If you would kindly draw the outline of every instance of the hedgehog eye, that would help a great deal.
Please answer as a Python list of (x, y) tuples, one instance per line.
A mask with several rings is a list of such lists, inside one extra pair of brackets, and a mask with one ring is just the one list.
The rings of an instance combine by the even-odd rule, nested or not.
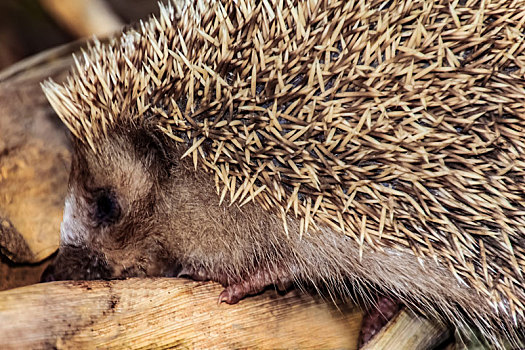
[(121, 211), (120, 206), (118, 202), (114, 193), (108, 190), (99, 190), (94, 198), (94, 217), (96, 221), (97, 226), (106, 226), (115, 223), (119, 219)]

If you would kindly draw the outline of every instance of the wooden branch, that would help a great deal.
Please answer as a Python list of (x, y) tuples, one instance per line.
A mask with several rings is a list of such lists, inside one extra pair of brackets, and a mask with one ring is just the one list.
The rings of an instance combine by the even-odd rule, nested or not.
[(404, 310), (396, 315), (383, 329), (362, 348), (364, 350), (379, 350), (402, 349), (420, 350), (431, 349), (449, 339), (450, 333), (446, 328), (414, 314), (412, 312)]
[[(294, 348), (356, 349), (362, 316), (358, 308), (349, 304), (335, 304), (307, 294), (301, 294), (296, 290), (282, 296), (273, 291), (245, 299), (236, 305), (218, 304), (218, 296), (223, 287), (213, 282), (197, 282), (181, 279), (160, 278), (156, 279), (135, 279), (112, 281), (75, 281), (41, 284), (0, 292), (0, 349), (67, 348), (139, 349), (146, 348), (257, 348), (261, 349)], [(439, 343), (447, 333), (442, 329), (409, 313), (401, 312), (380, 334), (367, 344), (366, 349), (425, 349)]]
[(98, 36), (111, 34), (121, 29), (123, 23), (119, 17), (115, 14), (104, 0), (70, 0), (66, 1), (60, 0), (40, 0), (42, 5), (56, 20), (73, 34), (79, 37), (83, 37), (95, 35)]
[(332, 302), (324, 302), (311, 296), (294, 292), (281, 296), (272, 291), (243, 300), (237, 305), (217, 304), (221, 286), (214, 283), (200, 283), (179, 279), (131, 279), (122, 281), (58, 282), (29, 286), (0, 293), (0, 349), (56, 348), (124, 348), (128, 349), (181, 347), (186, 348), (322, 348), (355, 349), (362, 316), (357, 308), (346, 305), (335, 306)]

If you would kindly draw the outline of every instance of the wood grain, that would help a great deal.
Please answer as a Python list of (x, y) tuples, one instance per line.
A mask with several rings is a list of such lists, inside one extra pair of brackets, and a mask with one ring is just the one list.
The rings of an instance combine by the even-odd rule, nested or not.
[(261, 295), (245, 299), (236, 305), (218, 304), (217, 299), (222, 287), (214, 283), (195, 282), (179, 279), (131, 279), (122, 281), (58, 282), (29, 286), (0, 293), (0, 345), (1, 349), (68, 348), (176, 348), (202, 349), (207, 348), (308, 348), (355, 349), (362, 316), (358, 309), (349, 305), (338, 305), (295, 291), (282, 296), (271, 290)]
[(366, 350), (379, 350), (402, 349), (421, 350), (432, 349), (437, 345), (442, 343), (448, 339), (450, 335), (448, 331), (445, 327), (432, 322), (409, 311), (403, 310), (393, 319), (373, 338), (361, 349)]

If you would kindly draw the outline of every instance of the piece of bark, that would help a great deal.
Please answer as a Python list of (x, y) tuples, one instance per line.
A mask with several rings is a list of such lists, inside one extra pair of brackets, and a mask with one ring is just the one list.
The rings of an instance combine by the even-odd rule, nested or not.
[(282, 296), (273, 291), (245, 299), (236, 305), (218, 304), (218, 296), (222, 288), (219, 284), (208, 282), (196, 282), (180, 279), (131, 279), (122, 281), (58, 282), (29, 286), (0, 293), (0, 349), (46, 348), (102, 348), (107, 349), (172, 348), (295, 348), (356, 349), (362, 313), (356, 308), (345, 305), (338, 305), (295, 291)]
[(8, 151), (0, 160), (0, 170), (3, 174), (0, 183), (0, 213), (1, 227), (0, 244), (2, 253), (14, 262), (34, 263), (43, 260), (57, 250), (59, 239), (59, 230), (62, 214), (63, 203), (67, 187), (69, 154), (65, 148), (48, 149), (43, 141), (33, 140)]

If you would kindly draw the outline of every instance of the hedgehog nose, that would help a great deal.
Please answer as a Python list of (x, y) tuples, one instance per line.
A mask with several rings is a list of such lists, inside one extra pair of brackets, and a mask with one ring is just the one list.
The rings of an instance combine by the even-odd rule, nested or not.
[(55, 281), (54, 271), (55, 269), (53, 264), (50, 264), (44, 271), (41, 276), (40, 281), (42, 283)]

